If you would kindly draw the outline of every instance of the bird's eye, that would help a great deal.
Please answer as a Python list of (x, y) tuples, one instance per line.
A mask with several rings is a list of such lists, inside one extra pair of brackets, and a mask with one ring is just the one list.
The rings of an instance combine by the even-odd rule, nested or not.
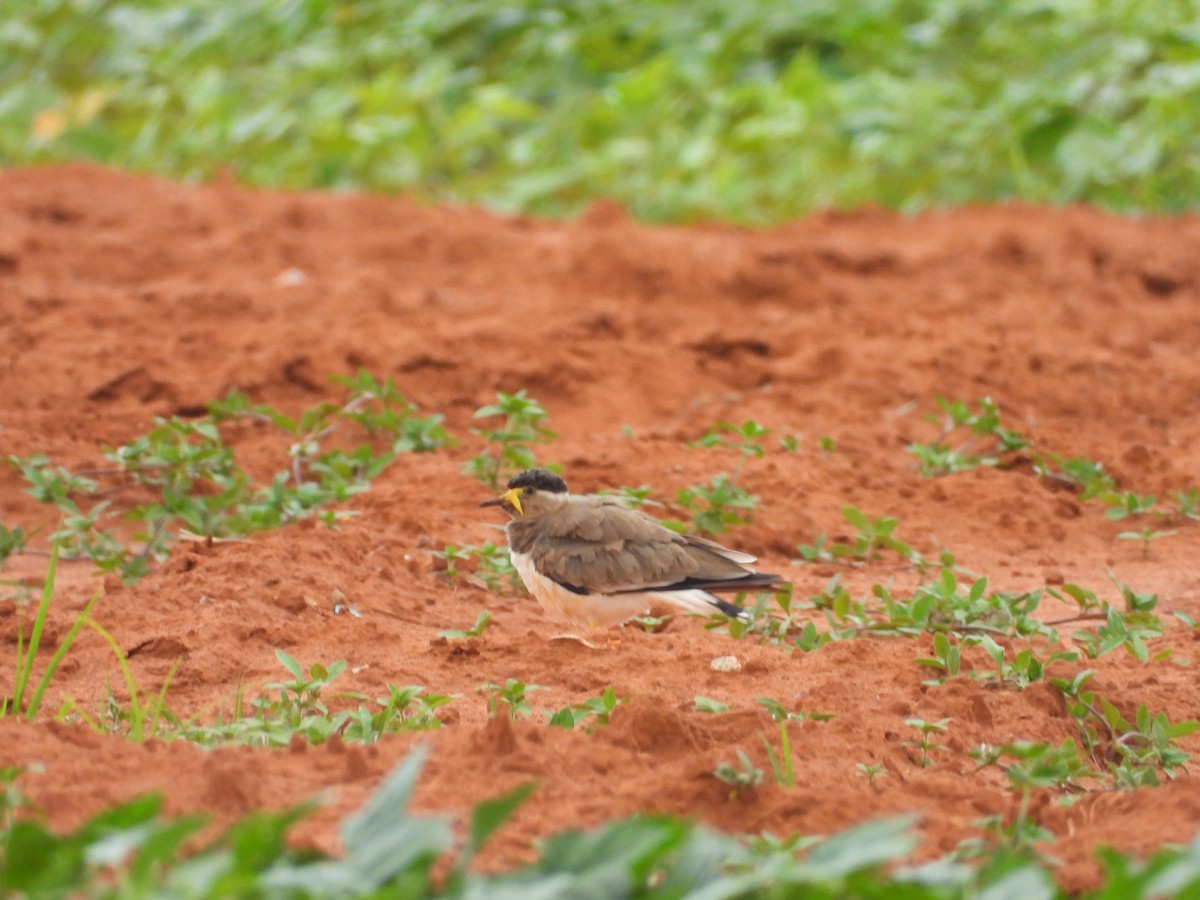
[(535, 488), (532, 486), (528, 486), (524, 488), (524, 495), (531, 495), (535, 492)]

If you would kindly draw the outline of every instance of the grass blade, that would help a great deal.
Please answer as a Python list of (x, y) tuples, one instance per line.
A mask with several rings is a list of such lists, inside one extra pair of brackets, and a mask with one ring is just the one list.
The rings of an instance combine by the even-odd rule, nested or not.
[(34, 721), (46, 690), (54, 674), (69, 650), (82, 628), (89, 620), (91, 610), (101, 595), (101, 590), (97, 590), (84, 609), (77, 618), (51, 659), (31, 698), (26, 714), (27, 721)]
[(130, 738), (140, 743), (143, 739), (143, 710), (139, 701), (137, 686), (126, 658), (117, 641), (103, 626), (89, 618), (86, 623), (95, 630), (108, 642), (116, 657), (123, 674), (130, 696)]
[(46, 620), (55, 582), (59, 550), (57, 542), (52, 545), (49, 564), (42, 593), (28, 645), (23, 652), (19, 641), (18, 646), (18, 655), (12, 703), (10, 710), (14, 715), (19, 713), (27, 685), (32, 672), (34, 661)]

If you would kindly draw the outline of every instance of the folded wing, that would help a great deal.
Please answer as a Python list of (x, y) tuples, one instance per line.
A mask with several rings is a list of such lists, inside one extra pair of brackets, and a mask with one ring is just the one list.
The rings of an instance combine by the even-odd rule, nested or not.
[(589, 498), (570, 502), (546, 516), (528, 550), (539, 572), (577, 593), (613, 593), (674, 590), (737, 591), (771, 586), (781, 580), (775, 575), (754, 572), (743, 565), (754, 561), (755, 557), (729, 549), (707, 539), (675, 533), (652, 518), (613, 501)]

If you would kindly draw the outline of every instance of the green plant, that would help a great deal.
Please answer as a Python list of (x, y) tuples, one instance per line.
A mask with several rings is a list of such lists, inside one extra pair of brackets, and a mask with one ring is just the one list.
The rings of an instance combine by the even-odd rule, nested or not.
[(1032, 647), (1023, 648), (1017, 652), (1011, 662), (1006, 660), (1006, 650), (988, 635), (983, 635), (975, 639), (982, 646), (996, 667), (996, 671), (988, 672), (973, 671), (971, 676), (988, 683), (1009, 685), (1021, 690), (1033, 683), (1043, 681), (1050, 666), (1057, 662), (1076, 662), (1079, 658), (1079, 654), (1073, 651), (1058, 651), (1050, 654), (1044, 661)]
[(887, 770), (885, 766), (879, 763), (871, 764), (860, 762), (856, 764), (856, 769), (859, 774), (866, 778), (868, 785), (873, 786), (877, 778), (887, 774)]
[[(22, 474), (33, 497), (57, 508), (62, 520), (51, 537), (65, 559), (90, 559), (103, 571), (118, 571), (127, 582), (138, 580), (157, 562), (167, 557), (176, 538), (184, 534), (227, 537), (275, 527), (314, 515), (330, 525), (347, 514), (330, 509), (368, 488), (372, 480), (401, 453), (432, 451), (450, 442), (438, 415), (422, 419), (389, 379), (381, 382), (364, 371), (352, 379), (334, 378), (348, 390), (343, 403), (322, 402), (294, 418), (236, 392), (209, 405), (209, 413), (192, 421), (178, 417), (156, 419), (149, 433), (103, 453), (109, 467), (72, 472), (53, 464), (46, 455), (10, 456), (8, 462)], [(288, 466), (264, 485), (255, 485), (224, 442), (220, 426), (229, 419), (242, 419), (281, 430), (291, 439)], [(346, 422), (365, 429), (372, 440), (351, 451), (323, 448), (322, 442)], [(129, 541), (106, 525), (119, 518), (140, 524)], [(122, 505), (116, 501), (134, 487), (151, 495), (149, 502)], [(9, 532), (9, 550), (18, 546)]]
[(757, 788), (763, 781), (763, 771), (755, 766), (745, 752), (739, 749), (737, 753), (737, 764), (722, 762), (717, 765), (713, 772), (714, 777), (731, 786), (730, 797), (734, 797), (740, 790)]
[[(442, 550), (429, 551), (431, 555), (442, 562), (441, 575), (449, 581), (455, 581), (460, 575), (467, 574), (471, 582), (494, 593), (523, 593), (525, 589), (518, 573), (512, 563), (508, 548), (486, 541), (481, 544), (464, 546), (448, 545)], [(466, 574), (461, 567), (471, 566)]]
[[(709, 483), (682, 488), (677, 492), (676, 502), (679, 507), (691, 514), (691, 527), (700, 534), (711, 536), (719, 535), (731, 527), (748, 524), (759, 498), (737, 484), (731, 476), (720, 474), (713, 477)], [(666, 520), (665, 525), (679, 524)]]
[(1105, 514), (1109, 519), (1118, 520), (1130, 517), (1149, 514), (1155, 511), (1157, 500), (1153, 495), (1139, 495), (1131, 491), (1124, 491), (1102, 496), (1109, 507)]
[(802, 710), (795, 712), (788, 711), (786, 707), (777, 699), (763, 696), (756, 698), (756, 703), (763, 706), (774, 722), (795, 721), (799, 722), (808, 721), (822, 722), (832, 720), (835, 714), (814, 711)]
[(1151, 546), (1154, 541), (1178, 534), (1173, 530), (1155, 530), (1148, 527), (1136, 532), (1128, 531), (1118, 533), (1117, 538), (1124, 540), (1142, 540), (1143, 557), (1149, 558), (1151, 553)]
[[(529, 783), (479, 804), (464, 817), (458, 842), (450, 816), (414, 816), (409, 807), (428, 751), (420, 747), (401, 761), (365, 803), (339, 824), (340, 855), (299, 846), (292, 831), (316, 804), (251, 813), (212, 838), (202, 838), (203, 816), (163, 817), (161, 798), (149, 794), (104, 810), (73, 830), (58, 835), (30, 816), (0, 817), (0, 892), (17, 896), (223, 897), (282, 896), (320, 900), (337, 897), (547, 897), (579, 894), (659, 898), (701, 895), (763, 899), (785, 896), (937, 897), (946, 900), (999, 895), (1055, 896), (1047, 862), (1033, 854), (1017, 854), (1006, 844), (981, 847), (972, 866), (960, 865), (961, 853), (916, 864), (911, 858), (918, 845), (913, 816), (871, 821), (824, 837), (724, 834), (683, 818), (638, 815), (590, 829), (557, 832), (538, 844), (536, 859), (499, 872), (473, 871), (472, 860), (533, 791)], [(1167, 846), (1145, 860), (1101, 850), (1102, 886), (1087, 896), (1095, 900), (1137, 900), (1186, 895), (1200, 884), (1200, 838), (1185, 846)], [(733, 792), (753, 786), (753, 765), (743, 753), (738, 767), (730, 767)]]
[(10, 529), (0, 523), (0, 565), (1, 567), (10, 555), (24, 551), (27, 545), (29, 537), (20, 527), (14, 527)]
[[(22, 166), (85, 157), (115, 167), (208, 181), (227, 166), (241, 183), (288, 188), (361, 188), (561, 217), (577, 212), (595, 195), (610, 196), (640, 217), (662, 221), (727, 220), (755, 224), (786, 221), (818, 208), (854, 208), (870, 201), (907, 211), (1011, 197), (1056, 204), (1081, 201), (1123, 210), (1183, 210), (1200, 189), (1188, 155), (1199, 118), (1191, 107), (1189, 8), (1168, 6), (1158, 15), (1124, 7), (1008, 6), (993, 11), (981, 36), (975, 7), (845, 5), (780, 9), (765, 3), (737, 7), (706, 0), (687, 19), (616, 5), (549, 17), (497, 3), (473, 5), (447, 17), (431, 2), (390, 2), (346, 12), (319, 7), (300, 17), (263, 0), (216, 10), (189, 0), (171, 17), (154, 8), (131, 7), (113, 20), (55, 4), (15, 6), (0, 45), (5, 101), (0, 118), (0, 156)], [(313, 97), (346, 119), (334, 130), (300, 110)], [(228, 65), (233, 46), (244, 48), (241, 66)], [(203, 34), (190, 29), (201, 13), (210, 14)], [(411, 42), (388, 41), (389, 29), (412, 37)], [(798, 104), (822, 115), (797, 116)]]
[(94, 729), (116, 733), (126, 733), (135, 743), (160, 736), (159, 725), (164, 714), (166, 694), (179, 664), (179, 659), (174, 662), (165, 677), (157, 695), (143, 703), (144, 692), (140, 691), (125, 654), (116, 639), (105, 629), (90, 618), (86, 624), (101, 635), (113, 652), (124, 679), (129, 696), (129, 706), (127, 710), (120, 707), (110, 689), (106, 691), (106, 701), (104, 709), (105, 726), (101, 726), (95, 722), (90, 723)]
[(916, 664), (937, 669), (941, 674), (936, 680), (924, 682), (928, 684), (939, 684), (958, 675), (961, 667), (961, 649), (952, 643), (944, 632), (936, 632), (933, 638), (933, 657), (920, 658), (916, 659)]
[[(1162, 635), (1165, 629), (1163, 621), (1154, 611), (1159, 602), (1158, 594), (1140, 594), (1118, 580), (1111, 571), (1107, 574), (1121, 593), (1124, 609), (1099, 601), (1095, 593), (1072, 584), (1063, 585), (1061, 591), (1050, 591), (1057, 598), (1069, 597), (1078, 604), (1079, 614), (1063, 620), (1057, 620), (1055, 624), (1081, 620), (1098, 620), (1103, 623), (1095, 631), (1077, 630), (1070, 636), (1089, 658), (1098, 658), (1122, 646), (1134, 657), (1145, 663), (1150, 657), (1145, 641)], [(1158, 655), (1165, 658), (1171, 652), (1169, 647)]]
[(18, 780), (28, 772), (44, 773), (44, 766), (35, 763), (27, 766), (0, 766), (0, 830), (0, 839), (9, 834), (20, 817), (29, 814), (36, 814), (40, 812), (36, 804), (27, 796)]
[(788, 723), (786, 719), (778, 722), (780, 738), (780, 748), (778, 757), (765, 735), (760, 735), (771, 766), (776, 785), (790, 788), (795, 786), (795, 776), (788, 732)]
[[(1200, 520), (1200, 490), (1193, 487), (1182, 491), (1176, 492), (1172, 495), (1176, 505), (1176, 514), (1181, 517), (1192, 520)], [(0, 548), (4, 543), (0, 541)]]
[(1040, 476), (1068, 484), (1078, 489), (1080, 500), (1088, 500), (1113, 494), (1116, 489), (1115, 479), (1105, 471), (1102, 463), (1081, 457), (1067, 459), (1056, 453), (1050, 452), (1038, 451), (1033, 454), (1034, 472)]
[(1053, 630), (1033, 617), (1043, 592), (1036, 591), (1013, 594), (1006, 592), (987, 592), (987, 578), (977, 578), (964, 590), (953, 567), (943, 567), (938, 578), (917, 588), (909, 598), (895, 596), (888, 583), (872, 585), (872, 594), (879, 604), (875, 608), (855, 599), (843, 588), (834, 582), (814, 600), (814, 605), (824, 611), (830, 625), (848, 635), (850, 631), (864, 630), (876, 633), (910, 635), (926, 631), (942, 631), (962, 634), (979, 633), (1052, 636)]
[(513, 394), (497, 392), (497, 402), (480, 407), (474, 414), (477, 419), (504, 416), (501, 427), (474, 431), (490, 446), (464, 464), (464, 471), (494, 490), (498, 490), (502, 481), (510, 475), (538, 464), (532, 445), (554, 440), (557, 436), (547, 425), (548, 415), (545, 409), (522, 389)]
[(453, 696), (427, 693), (423, 685), (399, 686), (388, 684), (388, 696), (376, 699), (377, 711), (362, 707), (339, 714), (335, 719), (344, 740), (351, 742), (373, 743), (386, 735), (402, 731), (419, 731), (440, 728), (442, 724), (435, 711), (453, 700)]
[(1190, 720), (1173, 723), (1162, 713), (1153, 714), (1145, 704), (1138, 706), (1131, 723), (1111, 701), (1086, 688), (1095, 673), (1091, 670), (1083, 670), (1070, 679), (1052, 679), (1052, 684), (1062, 693), (1068, 714), (1075, 721), (1083, 746), (1102, 776), (1118, 789), (1160, 784), (1160, 775), (1172, 778), (1190, 761), (1190, 755), (1178, 747), (1177, 740), (1200, 729), (1200, 722)]
[(520, 576), (512, 562), (508, 548), (485, 541), (482, 545), (467, 548), (476, 561), (476, 566), (471, 578), (493, 593), (524, 594), (526, 590)]
[(479, 613), (474, 624), (471, 628), (465, 630), (455, 629), (450, 629), (439, 632), (439, 636), (453, 640), (461, 640), (478, 637), (483, 634), (492, 618), (489, 611), (484, 610)]
[(846, 506), (842, 508), (842, 516), (856, 531), (852, 543), (838, 542), (827, 545), (827, 535), (823, 532), (818, 534), (814, 545), (798, 545), (797, 550), (802, 562), (825, 562), (849, 559), (860, 561), (872, 561), (878, 558), (878, 551), (889, 550), (922, 567), (927, 564), (922, 556), (909, 545), (893, 536), (899, 524), (899, 519), (884, 516), (874, 519), (856, 507)]
[(804, 621), (793, 610), (794, 603), (792, 586), (788, 584), (771, 593), (763, 592), (756, 593), (754, 602), (747, 607), (748, 618), (731, 619), (723, 614), (713, 614), (704, 624), (705, 629), (726, 631), (736, 639), (754, 637), (777, 646), (799, 649), (805, 652), (810, 652), (845, 635), (837, 630), (818, 631), (812, 621)]
[(435, 710), (451, 702), (454, 696), (430, 693), (421, 685), (386, 685), (387, 696), (374, 699), (359, 692), (342, 692), (334, 696), (339, 700), (370, 701), (370, 705), (335, 711), (330, 709), (325, 696), (335, 680), (345, 671), (346, 662), (342, 659), (326, 666), (318, 663), (305, 668), (283, 650), (276, 650), (276, 658), (291, 678), (265, 684), (258, 695), (246, 703), (240, 684), (229, 716), (218, 714), (212, 723), (180, 719), (164, 704), (169, 676), (153, 703), (143, 703), (130, 675), (125, 674), (131, 699), (129, 709), (121, 708), (111, 698), (99, 718), (89, 718), (72, 703), (67, 713), (82, 717), (96, 730), (125, 732), (136, 736), (184, 740), (204, 746), (231, 744), (270, 747), (287, 746), (297, 734), (311, 744), (321, 744), (336, 734), (349, 742), (371, 743), (396, 732), (426, 730), (442, 726)]
[(762, 458), (765, 454), (763, 443), (772, 430), (753, 420), (747, 420), (740, 425), (722, 421), (715, 424), (697, 441), (692, 446), (704, 448), (723, 447), (737, 450), (749, 458)]
[(645, 633), (654, 633), (660, 630), (666, 622), (670, 620), (670, 615), (656, 616), (645, 615), (635, 617), (629, 621), (641, 627)]
[(1164, 713), (1152, 713), (1145, 704), (1137, 706), (1133, 722), (1128, 721), (1114, 705), (1104, 698), (1099, 699), (1106, 726), (1113, 739), (1112, 747), (1117, 757), (1112, 773), (1118, 785), (1132, 788), (1147, 785), (1155, 786), (1160, 783), (1160, 774), (1173, 779), (1191, 759), (1191, 755), (1177, 746), (1177, 739), (1200, 730), (1200, 722), (1190, 720), (1172, 723)]
[(470, 548), (462, 548), (455, 545), (448, 545), (442, 550), (429, 550), (430, 554), (443, 563), (439, 573), (449, 581), (453, 581), (458, 578), (460, 574), (459, 564), (471, 558)]
[(528, 684), (509, 677), (504, 685), (488, 682), (478, 689), (487, 695), (489, 716), (494, 717), (498, 714), (498, 705), (502, 704), (508, 708), (509, 718), (514, 721), (532, 716), (532, 710), (526, 697), (527, 693), (546, 689), (541, 686), (533, 684)]
[(605, 726), (609, 724), (612, 714), (618, 707), (627, 703), (629, 698), (618, 697), (610, 685), (600, 696), (587, 699), (580, 703), (561, 709), (549, 717), (549, 725), (571, 729), (577, 725), (589, 720), (593, 721), (596, 725)]
[(31, 683), (35, 661), (54, 592), (59, 554), (58, 543), (52, 546), (46, 577), (43, 581), (42, 591), (27, 644), (25, 643), (23, 626), (24, 616), (23, 606), (19, 612), (15, 666), (13, 672), (13, 694), (0, 698), (0, 718), (24, 714), (28, 721), (35, 721), (46, 690), (84, 625), (90, 623), (90, 614), (101, 594), (97, 590), (59, 644), (27, 701), (25, 695)]
[(982, 767), (997, 766), (1005, 773), (1013, 787), (1023, 792), (1023, 807), (1027, 806), (1028, 793), (1036, 789), (1084, 791), (1084, 782), (1096, 778), (1097, 774), (1080, 755), (1078, 746), (1071, 739), (1064, 739), (1059, 745), (1022, 741), (1016, 741), (995, 746), (981, 745), (970, 752)]
[(693, 709), (698, 712), (713, 714), (722, 714), (728, 712), (730, 708), (727, 704), (701, 695), (694, 696), (694, 704)]
[(916, 456), (921, 474), (927, 477), (965, 471), (982, 466), (999, 466), (1003, 456), (1026, 448), (1030, 444), (1023, 436), (1001, 425), (999, 408), (989, 397), (978, 400), (978, 411), (972, 411), (969, 405), (961, 401), (950, 401), (939, 397), (935, 399), (943, 414), (941, 418), (930, 416), (929, 421), (940, 425), (941, 433), (930, 443), (914, 442), (907, 447), (908, 452)]
[(944, 733), (947, 729), (951, 719), (946, 718), (933, 722), (918, 718), (907, 718), (904, 723), (919, 732), (921, 738), (912, 742), (905, 742), (905, 746), (915, 747), (920, 750), (919, 765), (924, 768), (933, 765), (929, 754), (934, 750), (941, 749), (942, 745), (935, 742), (932, 736), (938, 733)]

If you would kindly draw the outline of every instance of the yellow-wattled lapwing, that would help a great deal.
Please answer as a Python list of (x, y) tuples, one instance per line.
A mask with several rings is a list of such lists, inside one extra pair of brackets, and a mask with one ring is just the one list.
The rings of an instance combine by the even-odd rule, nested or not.
[(784, 582), (779, 575), (757, 572), (745, 566), (756, 558), (697, 536), (677, 533), (644, 513), (629, 508), (613, 497), (571, 495), (563, 478), (539, 467), (516, 474), (499, 497), (483, 502), (481, 506), (501, 506), (510, 516), (506, 531), (511, 558), (526, 587), (548, 613), (591, 628), (618, 624), (647, 612), (656, 603), (703, 614), (718, 610), (731, 617), (744, 618), (746, 611), (713, 595), (717, 592), (768, 590)]

